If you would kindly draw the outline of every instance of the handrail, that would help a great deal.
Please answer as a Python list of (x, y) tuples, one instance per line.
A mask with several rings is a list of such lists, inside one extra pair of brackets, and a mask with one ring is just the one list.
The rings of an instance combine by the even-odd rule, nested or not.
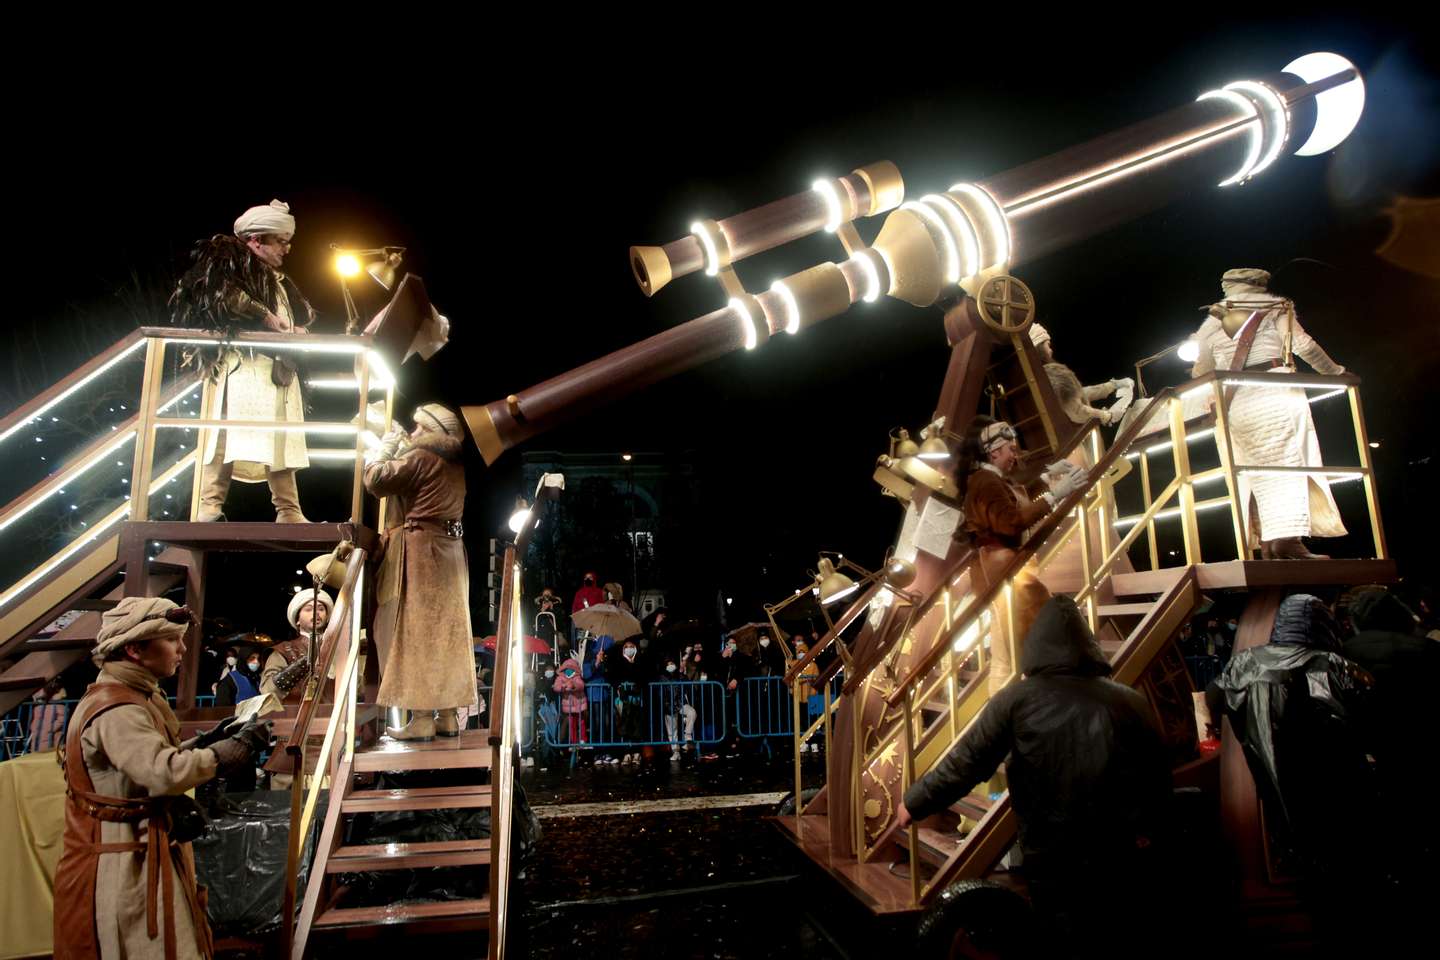
[[(354, 590), (367, 558), (365, 549), (355, 546), (347, 563), (345, 577), (336, 599), (334, 609), (320, 642), (320, 648), (311, 678), (321, 680), (329, 675), (342, 631), (349, 630), (348, 621), (354, 601)], [(307, 680), (306, 692), (301, 702), (291, 734), (282, 750), (274, 751), (265, 769), (284, 773), (292, 762), (299, 757), (320, 699), (321, 683), (311, 683)]]
[(490, 909), (488, 947), (488, 960), (503, 960), (506, 945), (509, 877), (510, 873), (512, 800), (517, 724), (513, 722), (510, 698), (518, 692), (511, 662), (511, 646), (524, 635), (520, 619), (520, 581), (516, 547), (512, 543), (504, 551), (500, 609), (497, 615), (497, 636), (492, 701), (490, 705), (490, 743), (492, 747), (491, 782), (491, 858), (489, 870)]
[[(793, 661), (784, 678), (786, 684), (792, 686), (802, 671), (818, 657), (830, 644), (835, 642), (843, 631), (866, 609), (883, 585), (876, 583), (860, 594), (841, 617), (835, 620), (826, 634), (809, 649), (804, 657)], [(835, 663), (844, 662), (842, 658)]]
[(163, 340), (196, 343), (206, 342), (224, 345), (249, 344), (304, 350), (309, 347), (326, 349), (324, 352), (361, 353), (374, 348), (374, 336), (360, 334), (354, 335), (334, 334), (284, 333), (268, 331), (240, 331), (227, 335), (213, 330), (159, 326), (144, 326), (137, 331), (141, 337)]
[[(951, 629), (962, 626), (992, 604), (1000, 592), (1016, 575), (1051, 535), (1070, 519), (1070, 513), (1092, 490), (1135, 440), (1141, 430), (1160, 409), (1168, 407), (1168, 401), (1179, 396), (1180, 388), (1168, 387), (1157, 394), (1145, 410), (1087, 473), (1085, 485), (1073, 492), (1043, 519), (1033, 534), (1026, 539), (1010, 562), (985, 590), (973, 597), (951, 624)], [(921, 678), (933, 670), (948, 651), (947, 645), (934, 644), (917, 665), (886, 697), (887, 708), (897, 706)], [(914, 611), (917, 619), (927, 612), (941, 592), (949, 589), (950, 584), (947, 578)], [(1078, 432), (1063, 456), (1080, 443), (1094, 424), (1093, 420), (1090, 425)], [(1212, 373), (1183, 386), (1187, 392), (1197, 382), (1215, 379)]]
[[(115, 430), (97, 437), (50, 474), (0, 508), (0, 530), (5, 529), (33, 506), (63, 485), (73, 481), (75, 474), (91, 460), (132, 440), (139, 420), (138, 412), (116, 426)], [(160, 407), (162, 411), (179, 397), (194, 389), (200, 378), (197, 374), (174, 382), (161, 399)], [(186, 426), (193, 425), (187, 420)]]
[[(281, 932), (281, 955), (289, 955), (297, 933), (295, 910), (300, 856), (319, 797), (325, 762), (329, 757), (343, 719), (349, 740), (341, 750), (353, 750), (353, 726), (354, 694), (358, 660), (359, 619), (364, 605), (355, 603), (355, 592), (362, 581), (367, 551), (356, 545), (347, 563), (345, 578), (337, 594), (335, 606), (325, 632), (314, 670), (306, 682), (305, 692), (290, 735), (283, 749), (275, 750), (265, 765), (266, 770), (292, 773), (287, 864), (282, 897)], [(305, 763), (304, 750), (324, 679), (329, 673), (342, 631), (350, 634), (350, 652), (345, 669), (336, 679), (336, 694), (316, 767), (316, 779), (309, 798), (305, 798)], [(325, 877), (311, 873), (309, 884), (321, 884)], [(301, 950), (307, 930), (298, 931)], [(338, 695), (343, 688), (347, 692), (344, 698)], [(339, 803), (332, 795), (331, 803)]]
[(6, 440), (26, 422), (48, 409), (139, 347), (145, 336), (139, 331), (132, 331), (97, 355), (45, 390), (0, 419), (0, 442)]

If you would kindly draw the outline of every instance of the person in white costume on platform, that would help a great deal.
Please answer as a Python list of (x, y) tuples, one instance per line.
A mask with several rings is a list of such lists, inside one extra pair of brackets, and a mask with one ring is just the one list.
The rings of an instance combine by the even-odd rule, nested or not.
[[(1222, 275), (1223, 300), (1206, 308), (1208, 316), (1195, 335), (1200, 350), (1191, 375), (1198, 376), (1217, 370), (1261, 371), (1280, 377), (1295, 373), (1292, 355), (1298, 355), (1320, 374), (1334, 375), (1345, 372), (1301, 326), (1291, 302), (1268, 291), (1270, 273), (1257, 268), (1238, 268)], [(1244, 473), (1238, 475), (1238, 492), (1251, 551), (1258, 545), (1263, 559), (1327, 559), (1308, 550), (1301, 537), (1342, 537), (1346, 531), (1327, 482), (1321, 475)], [(1241, 385), (1225, 389), (1232, 453), (1237, 466), (1317, 468), (1323, 466), (1306, 392), (1299, 388)]]

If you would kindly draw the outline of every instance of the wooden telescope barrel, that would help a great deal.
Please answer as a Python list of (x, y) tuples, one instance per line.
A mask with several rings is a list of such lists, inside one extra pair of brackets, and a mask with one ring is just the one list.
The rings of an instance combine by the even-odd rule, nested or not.
[(1312, 83), (1288, 72), (1233, 84), (1177, 109), (983, 180), (906, 203), (900, 172), (887, 162), (872, 164), (812, 189), (724, 219), (697, 224), (693, 235), (657, 247), (632, 247), (632, 267), (643, 290), (650, 296), (674, 278), (701, 270), (713, 273), (747, 257), (860, 217), (889, 213), (872, 247), (855, 250), (845, 263), (821, 263), (777, 282), (769, 291), (731, 298), (728, 305), (495, 402), (462, 410), (487, 465), (514, 446), (578, 414), (739, 349), (755, 349), (772, 335), (795, 332), (882, 294), (926, 306), (957, 283), (973, 294), (975, 283), (1155, 209), (1189, 190), (1243, 182), (1306, 143), (1318, 121), (1317, 96), (1360, 77), (1349, 67)]

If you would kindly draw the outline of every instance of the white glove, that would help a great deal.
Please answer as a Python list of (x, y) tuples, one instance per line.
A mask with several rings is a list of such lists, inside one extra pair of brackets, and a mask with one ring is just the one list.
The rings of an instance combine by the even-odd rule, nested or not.
[(400, 429), (394, 427), (383, 436), (377, 459), (385, 460), (394, 459), (405, 438), (405, 433)]
[(1047, 467), (1045, 477), (1049, 491), (1042, 495), (1050, 504), (1052, 509), (1072, 493), (1083, 488), (1086, 482), (1086, 472), (1082, 469), (1063, 460)]

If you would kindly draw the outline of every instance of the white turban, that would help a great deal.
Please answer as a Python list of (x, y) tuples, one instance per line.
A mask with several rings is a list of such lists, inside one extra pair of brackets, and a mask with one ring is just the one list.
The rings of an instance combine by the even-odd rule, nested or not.
[(1222, 293), (1226, 299), (1237, 299), (1242, 295), (1266, 294), (1270, 278), (1269, 272), (1258, 268), (1237, 268), (1226, 271), (1222, 278)]
[(243, 238), (253, 236), (270, 234), (293, 238), (296, 227), (296, 222), (287, 203), (273, 199), (269, 204), (251, 207), (235, 220), (234, 229), (236, 236)]
[(153, 637), (168, 634), (183, 635), (189, 627), (187, 623), (175, 623), (166, 619), (166, 614), (178, 608), (177, 604), (165, 598), (128, 597), (120, 600), (117, 605), (102, 614), (102, 623), (97, 635), (97, 643), (92, 652), (92, 660), (97, 665), (103, 663), (114, 650), (132, 642), (144, 642)]
[(1043, 343), (1051, 340), (1050, 334), (1042, 325), (1032, 322), (1028, 332), (1033, 346), (1038, 347)]
[[(296, 593), (289, 604), (287, 611), (287, 618), (292, 628), (299, 630), (297, 623), (299, 614), (302, 608), (316, 595), (314, 589), (306, 589)], [(318, 595), (318, 603), (326, 609), (328, 623), (328, 617), (333, 611), (333, 599), (322, 589)]]

